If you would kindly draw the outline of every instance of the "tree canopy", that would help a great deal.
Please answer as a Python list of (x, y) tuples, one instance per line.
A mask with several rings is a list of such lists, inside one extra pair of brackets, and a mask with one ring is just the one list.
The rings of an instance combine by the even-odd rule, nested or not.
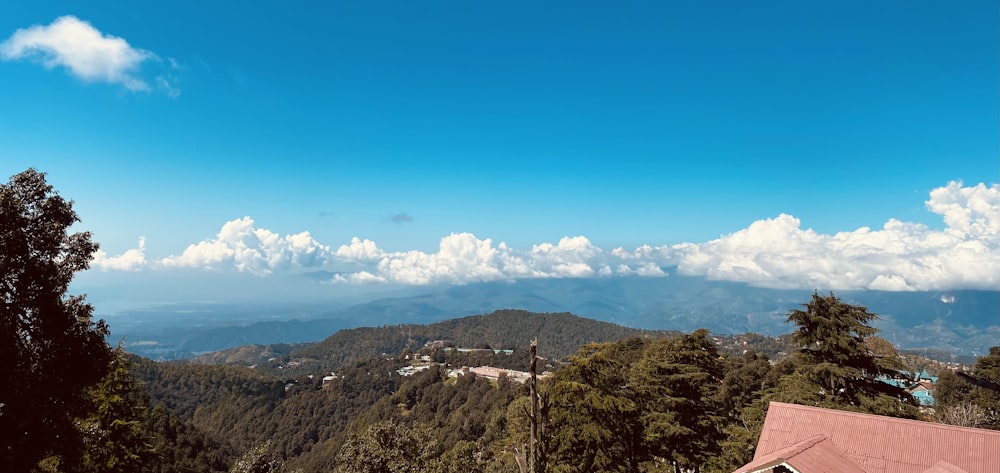
[(942, 422), (956, 425), (994, 429), (1000, 429), (1000, 346), (990, 347), (989, 353), (978, 358), (971, 371), (954, 373), (946, 371), (941, 374), (935, 395), (936, 403), (936, 417)]
[(791, 310), (787, 320), (799, 326), (793, 335), (793, 341), (800, 345), (797, 355), (795, 372), (783, 378), (776, 390), (777, 395), (771, 399), (834, 408), (848, 409), (882, 415), (911, 418), (916, 418), (918, 412), (915, 401), (903, 388), (879, 379), (900, 378), (898, 357), (884, 356), (872, 348), (875, 344), (869, 342), (879, 331), (868, 323), (878, 318), (865, 307), (846, 303), (832, 293), (826, 296), (814, 293), (810, 301), (804, 305), (804, 310)]
[(12, 177), (9, 182), (0, 186), (0, 387), (0, 462), (13, 471), (26, 471), (46, 457), (57, 456), (73, 459), (82, 456), (82, 440), (73, 420), (87, 412), (86, 391), (109, 372), (113, 352), (104, 340), (108, 333), (107, 324), (92, 319), (92, 309), (83, 296), (67, 295), (68, 287), (76, 273), (86, 269), (98, 246), (87, 232), (70, 233), (69, 228), (79, 220), (71, 202), (60, 197), (46, 181), (45, 175), (32, 168)]

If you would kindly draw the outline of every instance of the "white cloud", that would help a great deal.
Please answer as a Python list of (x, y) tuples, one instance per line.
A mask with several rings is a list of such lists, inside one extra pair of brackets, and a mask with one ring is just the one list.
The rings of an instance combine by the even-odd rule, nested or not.
[(234, 267), (239, 271), (262, 275), (270, 274), (274, 271), (324, 267), (333, 255), (330, 248), (314, 240), (308, 232), (282, 236), (269, 230), (254, 227), (254, 222), (249, 216), (225, 223), (216, 238), (190, 245), (181, 255), (164, 258), (161, 263), (164, 268), (183, 267), (210, 269), (223, 269), (228, 266)]
[(944, 220), (950, 231), (966, 238), (980, 238), (989, 240), (995, 244), (1000, 236), (1000, 186), (995, 185), (988, 187), (982, 183), (972, 187), (963, 187), (960, 181), (952, 181), (947, 186), (936, 189), (931, 192), (929, 200), (925, 202), (928, 210), (943, 216)]
[(339, 257), (349, 261), (367, 262), (376, 261), (383, 256), (383, 252), (377, 248), (376, 243), (368, 239), (362, 240), (355, 236), (349, 245), (342, 245), (335, 254)]
[(660, 266), (653, 262), (649, 262), (647, 261), (638, 268), (634, 270), (635, 274), (640, 276), (651, 277), (661, 277), (667, 275)]
[[(159, 60), (153, 52), (131, 46), (125, 39), (105, 34), (95, 28), (89, 23), (72, 16), (62, 16), (46, 26), (36, 25), (18, 30), (0, 45), (0, 58), (7, 60), (28, 59), (37, 61), (47, 68), (64, 67), (73, 75), (86, 82), (106, 82), (121, 85), (131, 91), (149, 91), (153, 88), (140, 77), (139, 70), (143, 62)], [(156, 87), (175, 98), (180, 92), (166, 77), (156, 77)]]
[(1000, 283), (1000, 185), (964, 187), (957, 181), (932, 191), (926, 208), (944, 217), (945, 230), (934, 230), (924, 225), (890, 219), (879, 231), (863, 227), (853, 231), (827, 235), (801, 228), (799, 219), (788, 215), (755, 222), (747, 228), (706, 243), (674, 247), (681, 254), (677, 268), (682, 274), (703, 275), (713, 279), (739, 281), (767, 287), (900, 290), (971, 289), (996, 289)]
[(460, 284), (472, 281), (487, 281), (501, 279), (505, 276), (502, 270), (503, 258), (498, 249), (494, 248), (490, 239), (480, 240), (470, 233), (450, 234), (441, 240), (438, 253), (432, 254), (416, 251), (387, 254), (377, 264), (378, 273), (389, 281), (406, 284), (426, 284), (443, 282)]
[(117, 256), (109, 256), (104, 250), (98, 250), (93, 256), (91, 263), (92, 267), (102, 271), (112, 270), (121, 271), (137, 271), (145, 267), (147, 262), (145, 256), (145, 239), (140, 237), (138, 244), (138, 248), (128, 250)]
[(996, 289), (1000, 284), (1000, 185), (966, 187), (956, 181), (931, 192), (926, 209), (943, 217), (945, 228), (940, 230), (921, 224), (890, 219), (879, 229), (862, 228), (828, 235), (803, 227), (799, 218), (785, 214), (754, 222), (746, 228), (708, 242), (602, 250), (584, 236), (564, 237), (556, 243), (541, 243), (523, 251), (467, 233), (454, 233), (441, 239), (437, 252), (408, 251), (386, 252), (372, 240), (357, 238), (333, 251), (304, 232), (284, 236), (257, 226), (249, 216), (225, 223), (216, 237), (190, 245), (182, 254), (151, 262), (145, 261), (143, 240), (138, 248), (113, 257), (101, 252), (95, 255), (94, 268), (105, 270), (135, 270), (142, 267), (173, 268), (232, 269), (258, 275), (323, 269), (337, 273), (332, 282), (349, 284), (378, 283), (413, 285), (463, 283), (529, 278), (642, 276), (665, 277), (663, 268), (676, 266), (679, 273), (777, 288), (828, 289), (865, 289), (895, 291), (969, 289)]

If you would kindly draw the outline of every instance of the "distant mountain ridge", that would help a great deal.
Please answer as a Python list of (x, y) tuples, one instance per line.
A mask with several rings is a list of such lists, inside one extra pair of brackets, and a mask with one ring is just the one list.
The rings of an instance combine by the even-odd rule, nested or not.
[[(531, 339), (538, 339), (539, 355), (559, 359), (574, 353), (583, 345), (594, 342), (615, 341), (630, 337), (643, 336), (656, 337), (679, 334), (674, 332), (637, 329), (577, 316), (570, 313), (538, 313), (514, 309), (505, 309), (486, 314), (451, 319), (425, 325), (412, 324), (341, 330), (320, 342), (292, 352), (291, 356), (333, 359), (338, 364), (351, 359), (360, 359), (384, 353), (395, 354), (406, 348), (420, 349), (429, 341), (445, 340), (459, 347), (488, 346), (495, 349), (526, 349)], [(366, 345), (358, 341), (368, 339), (376, 345)]]
[[(263, 370), (278, 373), (318, 372), (334, 370), (349, 362), (375, 357), (385, 354), (394, 356), (406, 349), (418, 351), (430, 342), (442, 341), (459, 348), (479, 348), (488, 347), (498, 350), (515, 350), (518, 365), (526, 363), (528, 346), (531, 340), (538, 340), (538, 355), (552, 359), (562, 359), (577, 352), (581, 346), (591, 343), (610, 342), (632, 337), (647, 337), (654, 338), (680, 335), (675, 331), (650, 330), (636, 329), (581, 317), (568, 313), (538, 313), (512, 309), (507, 309), (485, 314), (457, 318), (423, 325), (411, 324), (356, 328), (340, 330), (320, 342), (299, 347), (266, 345), (250, 347), (239, 347), (197, 357), (192, 360), (197, 363), (218, 364), (260, 364)], [(289, 369), (289, 365), (304, 366), (300, 369)]]
[[(808, 301), (813, 291), (769, 289), (672, 273), (666, 278), (633, 277), (576, 279), (529, 279), (429, 288), (421, 295), (387, 298), (346, 307), (300, 311), (290, 306), (286, 317), (278, 307), (263, 322), (219, 323), (193, 329), (188, 325), (165, 331), (162, 327), (144, 332), (142, 326), (119, 330), (112, 319), (113, 337), (128, 334), (129, 349), (144, 356), (163, 359), (186, 357), (239, 345), (306, 342), (316, 342), (340, 329), (397, 324), (423, 324), (489, 312), (502, 308), (513, 308), (536, 312), (564, 312), (634, 328), (685, 331), (706, 328), (718, 334), (757, 333), (774, 336), (793, 331), (786, 319), (789, 311)], [(870, 291), (836, 291), (845, 302), (864, 305), (881, 318), (873, 324), (882, 331), (881, 335), (904, 349), (937, 349), (965, 355), (982, 354), (1000, 339), (1000, 291), (894, 292)]]

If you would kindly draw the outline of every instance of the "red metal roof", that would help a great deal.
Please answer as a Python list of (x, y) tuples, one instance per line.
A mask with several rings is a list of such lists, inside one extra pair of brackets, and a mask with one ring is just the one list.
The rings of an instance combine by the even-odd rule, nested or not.
[(838, 449), (829, 438), (824, 435), (816, 435), (809, 438), (760, 457), (738, 469), (736, 473), (750, 473), (767, 472), (777, 465), (784, 465), (790, 467), (795, 471), (813, 473), (866, 473), (860, 466)]
[[(958, 427), (941, 424), (773, 402), (770, 404), (753, 462), (779, 450), (819, 435), (826, 436), (846, 457), (850, 458), (867, 473), (923, 473), (933, 467), (956, 467), (969, 473), (1000, 473), (1000, 431)], [(822, 470), (798, 470), (804, 473)]]
[(969, 473), (958, 467), (947, 462), (942, 460), (937, 462), (930, 468), (924, 471), (923, 473)]

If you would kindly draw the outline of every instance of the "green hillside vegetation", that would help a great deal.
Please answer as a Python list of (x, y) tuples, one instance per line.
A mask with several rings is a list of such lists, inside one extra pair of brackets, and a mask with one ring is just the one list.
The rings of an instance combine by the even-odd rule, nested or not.
[(309, 346), (311, 343), (290, 344), (278, 343), (263, 345), (245, 345), (201, 355), (186, 360), (191, 363), (221, 365), (254, 366), (261, 363), (265, 363), (274, 358), (285, 356), (296, 350)]
[[(788, 316), (798, 329), (788, 338), (761, 337), (748, 334), (721, 339), (701, 330), (688, 334), (649, 334), (582, 345), (539, 384), (543, 402), (538, 468), (557, 472), (694, 470), (724, 473), (750, 460), (769, 400), (784, 401), (909, 418), (921, 417), (912, 398), (900, 389), (876, 381), (874, 376), (891, 374), (904, 360), (866, 324), (875, 314), (840, 301), (835, 295), (814, 295), (811, 301)], [(204, 442), (205, 450), (218, 449), (209, 457), (228, 459), (233, 465), (257, 465), (259, 471), (343, 471), (518, 472), (527, 463), (527, 387), (510, 381), (447, 376), (446, 366), (493, 364), (527, 365), (527, 352), (519, 349), (514, 354), (462, 353), (425, 348), (415, 354), (430, 353), (440, 364), (408, 378), (395, 371), (413, 362), (405, 346), (398, 353), (340, 364), (335, 379), (323, 383), (325, 371), (289, 378), (245, 367), (213, 366), (136, 361), (135, 373), (143, 379), (155, 412), (168, 412), (191, 432), (214, 442)], [(518, 326), (553, 315), (503, 310), (486, 316), (458, 319), (442, 325), (449, 331), (416, 326), (384, 327), (367, 333), (369, 345), (389, 346), (375, 334), (408, 337), (469, 333), (455, 338), (478, 336), (474, 325), (485, 319)], [(953, 390), (954, 403), (973, 402), (992, 407), (989, 388), (993, 359), (985, 356), (976, 370), (981, 384)], [(592, 325), (588, 320), (558, 313), (559, 327), (572, 334)], [(183, 447), (159, 441), (161, 458), (191, 458)], [(766, 354), (746, 348), (755, 345), (792, 353), (775, 362)], [(788, 348), (793, 339), (799, 349)]]
[[(629, 337), (659, 337), (679, 334), (674, 331), (655, 331), (635, 329), (579, 317), (568, 313), (534, 313), (521, 310), (499, 310), (489, 314), (470, 316), (424, 325), (400, 325), (349, 329), (339, 331), (322, 341), (257, 364), (259, 370), (281, 376), (294, 376), (335, 370), (346, 363), (385, 354), (397, 354), (407, 349), (415, 352), (431, 341), (447, 341), (450, 346), (467, 348), (488, 347), (496, 349), (515, 349), (526, 350), (529, 341), (537, 337), (540, 349), (539, 355), (554, 360), (561, 359), (573, 353), (581, 346), (588, 343), (618, 340)], [(520, 357), (521, 363), (526, 368), (524, 357)]]

